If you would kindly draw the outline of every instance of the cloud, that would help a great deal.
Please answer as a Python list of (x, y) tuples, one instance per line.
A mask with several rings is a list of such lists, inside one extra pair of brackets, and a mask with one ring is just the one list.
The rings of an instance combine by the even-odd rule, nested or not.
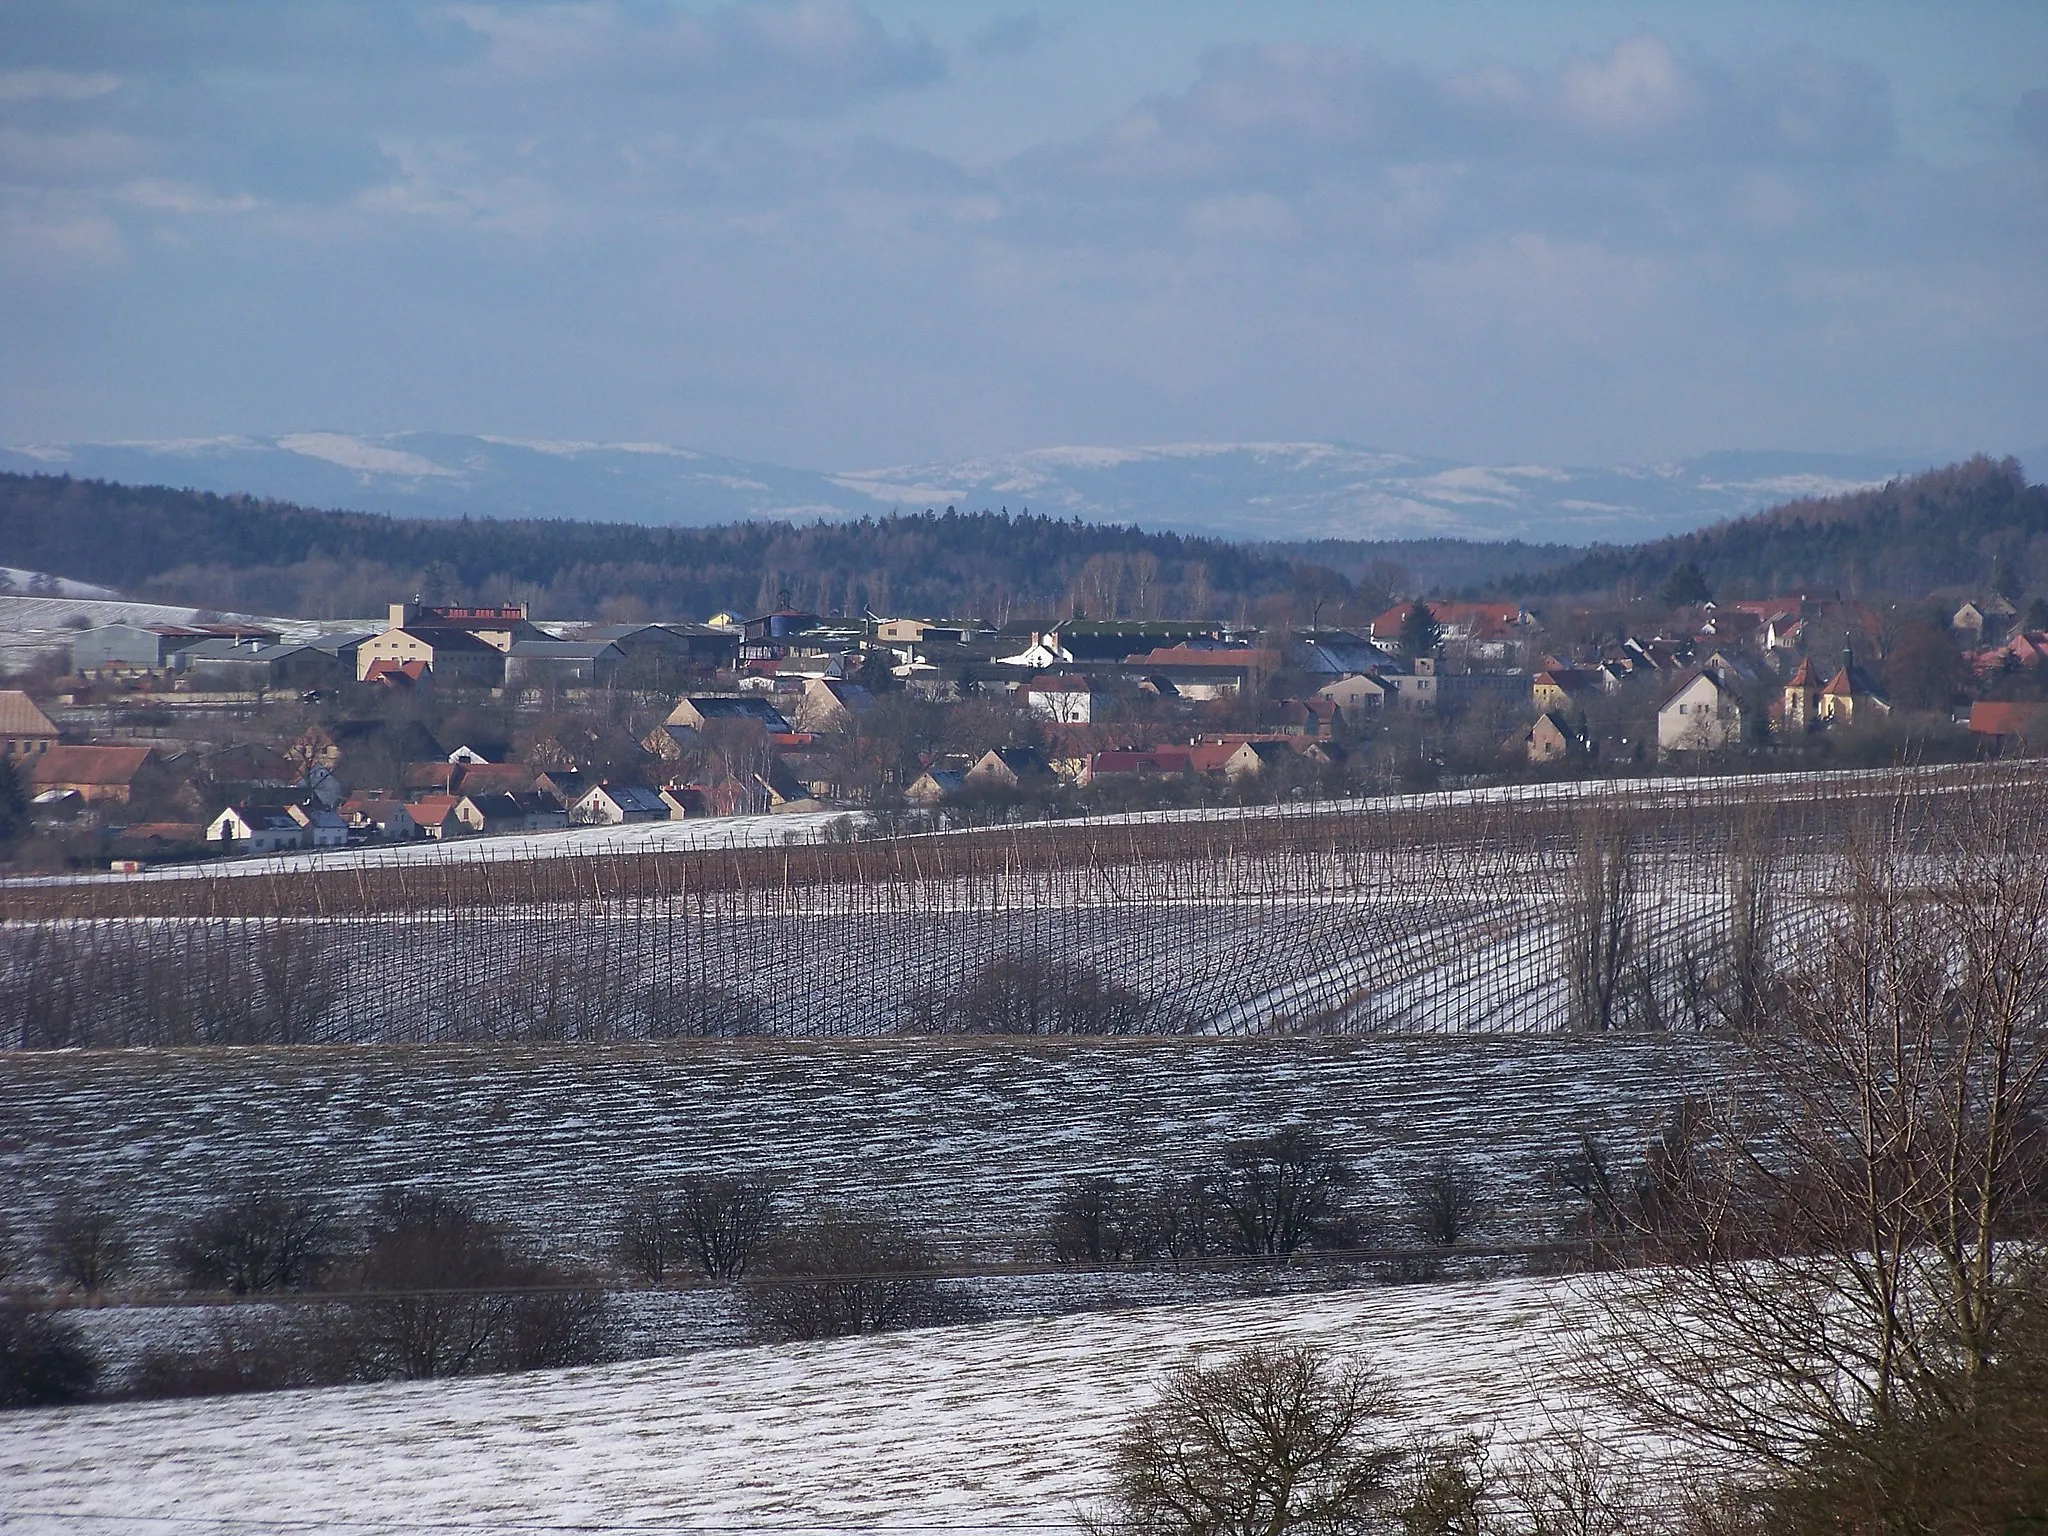
[[(603, 0), (539, 6), (466, 5), (450, 13), (483, 42), (471, 82), (497, 88), (622, 91), (641, 101), (656, 101), (670, 117), (729, 119), (826, 116), (865, 96), (929, 85), (944, 77), (944, 56), (927, 39), (896, 35), (854, 0), (751, 0), (705, 14), (648, 10)], [(617, 103), (589, 101), (601, 116)]]
[(0, 104), (44, 100), (76, 102), (105, 95), (119, 88), (121, 82), (118, 76), (105, 73), (80, 73), (48, 68), (34, 68), (0, 72)]
[(972, 34), (970, 41), (975, 52), (985, 57), (1008, 57), (1026, 52), (1038, 42), (1048, 29), (1036, 11), (994, 18)]
[(1573, 56), (1549, 71), (1494, 67), (1439, 71), (1356, 48), (1243, 45), (1210, 50), (1198, 81), (1184, 92), (1148, 102), (1098, 136), (1049, 156), (1049, 168), (1114, 180), (1297, 180), (1379, 164), (1489, 160), (1566, 164), (1801, 162), (1874, 159), (1891, 149), (1895, 133), (1885, 82), (1857, 64), (1806, 52), (1736, 63), (1679, 53), (1659, 37), (1639, 34), (1601, 53)]

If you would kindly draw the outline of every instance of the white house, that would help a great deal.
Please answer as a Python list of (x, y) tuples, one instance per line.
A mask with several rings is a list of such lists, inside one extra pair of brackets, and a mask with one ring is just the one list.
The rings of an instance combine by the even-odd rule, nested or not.
[(302, 845), (318, 849), (346, 847), (348, 840), (348, 823), (339, 813), (316, 801), (311, 805), (294, 805), (286, 808), (286, 815), (303, 830)]
[(1019, 691), (1026, 708), (1041, 717), (1060, 724), (1088, 724), (1092, 722), (1094, 691), (1088, 679), (1080, 676), (1046, 675), (1034, 678)]
[(1744, 718), (1741, 703), (1731, 686), (1707, 671), (1688, 673), (1657, 712), (1658, 742), (1660, 758), (1676, 753), (1720, 751), (1740, 744)]
[(671, 819), (672, 807), (655, 791), (644, 786), (602, 783), (593, 787), (571, 807), (571, 819), (579, 825), (618, 825)]
[(1412, 670), (1406, 673), (1382, 672), (1378, 680), (1391, 692), (1390, 702), (1397, 708), (1406, 710), (1434, 711), (1439, 705), (1439, 685), (1435, 657), (1420, 656), (1412, 659)]
[(206, 836), (209, 841), (234, 842), (250, 853), (263, 853), (307, 847), (310, 840), (307, 828), (283, 810), (230, 806), (223, 809), (207, 826)]

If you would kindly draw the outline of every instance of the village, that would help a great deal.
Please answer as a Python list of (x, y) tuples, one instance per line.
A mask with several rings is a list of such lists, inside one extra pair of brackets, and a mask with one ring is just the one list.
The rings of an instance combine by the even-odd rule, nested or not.
[(1681, 580), (1633, 615), (1438, 598), (1404, 600), (1352, 627), (1241, 625), (1208, 619), (1076, 619), (995, 626), (976, 619), (819, 615), (785, 605), (755, 617), (590, 625), (534, 621), (526, 605), (391, 604), (383, 626), (112, 622), (74, 629), (67, 650), (0, 694), (0, 755), (13, 765), (45, 866), (140, 868), (145, 862), (834, 809), (960, 826), (1074, 813), (1284, 800), (1539, 777), (1883, 764), (1908, 751), (1923, 758), (1984, 756), (2048, 737), (2048, 616), (1994, 594), (1938, 594), (1909, 613), (1806, 595), (1717, 602)]

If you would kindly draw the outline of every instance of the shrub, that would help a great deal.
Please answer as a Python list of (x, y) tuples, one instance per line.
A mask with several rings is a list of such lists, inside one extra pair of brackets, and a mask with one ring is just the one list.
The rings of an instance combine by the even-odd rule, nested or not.
[(60, 1280), (95, 1298), (127, 1273), (133, 1260), (134, 1248), (113, 1209), (95, 1201), (68, 1199), (60, 1203), (44, 1229), (43, 1254)]
[(98, 1381), (99, 1362), (78, 1326), (69, 1319), (46, 1310), (12, 1307), (0, 1309), (0, 1408), (43, 1406), (74, 1402), (90, 1397)]
[(744, 1312), (757, 1332), (771, 1338), (790, 1340), (814, 1339), (956, 1322), (976, 1315), (971, 1301), (944, 1287), (937, 1276), (938, 1260), (931, 1246), (893, 1221), (855, 1213), (829, 1213), (794, 1230), (771, 1252), (768, 1272), (749, 1276), (742, 1291)]

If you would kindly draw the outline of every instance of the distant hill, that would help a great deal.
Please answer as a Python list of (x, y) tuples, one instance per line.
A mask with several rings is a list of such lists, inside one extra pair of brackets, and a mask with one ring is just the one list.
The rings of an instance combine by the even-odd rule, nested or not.
[(364, 435), (310, 430), (274, 436), (0, 447), (0, 470), (180, 487), (416, 518), (468, 516), (699, 527), (759, 518), (808, 522), (946, 509), (999, 510), (1239, 539), (1282, 540), (1527, 540), (1539, 543), (1627, 543), (1700, 527), (1796, 497), (1833, 494), (1929, 467), (1940, 460), (1899, 453), (1852, 456), (1785, 452), (1720, 452), (1663, 464), (1610, 466), (1487, 465), (1318, 442), (1048, 447), (953, 461), (834, 471), (798, 469), (661, 444), (557, 442), (423, 432)]
[(2048, 487), (2027, 484), (2019, 461), (1978, 456), (1961, 463), (1847, 494), (1793, 501), (1762, 513), (1694, 532), (1627, 547), (1598, 548), (1553, 569), (1498, 581), (1497, 588), (1525, 595), (1637, 595), (1652, 592), (1680, 565), (1696, 564), (1716, 595), (1762, 597), (1802, 591), (1858, 597), (1917, 597), (1942, 586), (1988, 585), (2001, 563), (2037, 589), (2048, 585)]
[[(1092, 614), (1237, 613), (1262, 599), (1286, 595), (1302, 578), (1293, 560), (1227, 541), (1029, 516), (944, 513), (793, 525), (765, 520), (698, 529), (541, 520), (403, 519), (363, 513), (318, 511), (278, 501), (46, 476), (0, 475), (0, 562), (119, 589), (132, 596), (245, 611), (339, 618), (379, 613), (393, 597), (529, 597), (539, 616), (704, 616), (721, 609), (765, 611), (782, 597), (821, 613), (887, 611), (1005, 618), (1065, 615), (1081, 604)], [(1363, 609), (1384, 596), (1375, 588), (1359, 597)]]

